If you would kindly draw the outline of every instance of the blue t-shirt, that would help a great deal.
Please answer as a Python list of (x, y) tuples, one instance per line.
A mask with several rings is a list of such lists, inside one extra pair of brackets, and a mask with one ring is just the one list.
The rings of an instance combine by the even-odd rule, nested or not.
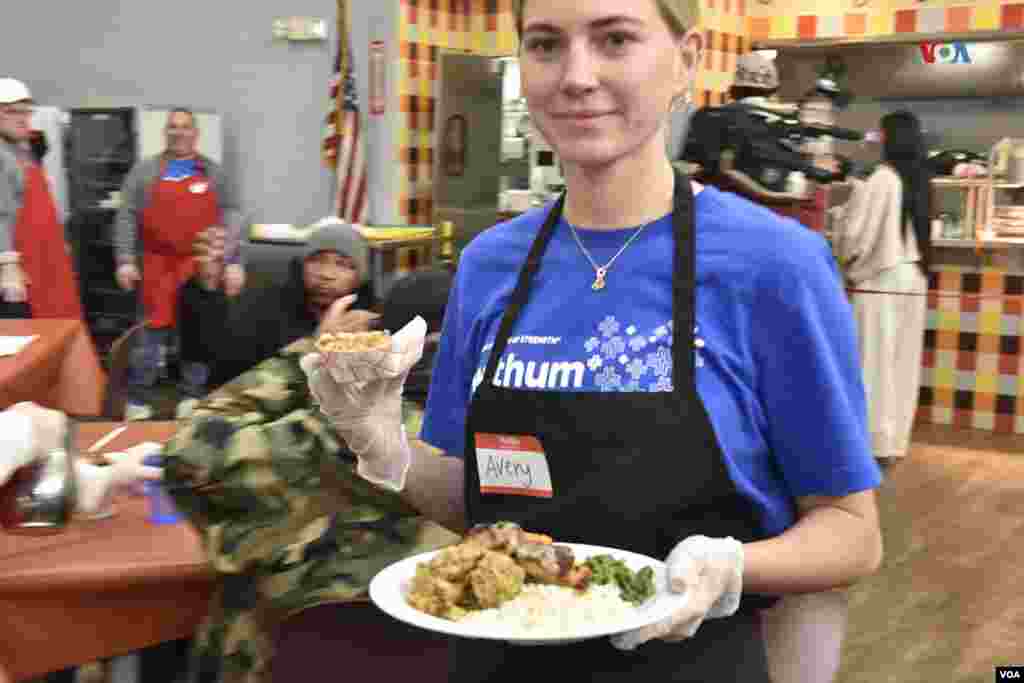
[[(767, 535), (779, 534), (795, 522), (794, 497), (812, 495), (838, 496), (877, 487), (881, 479), (868, 439), (865, 403), (854, 322), (831, 251), (819, 234), (737, 196), (707, 187), (695, 197), (697, 279), (695, 353), (697, 387), (725, 457), (727, 469), (739, 491), (753, 502)], [(497, 385), (528, 390), (567, 391), (669, 391), (672, 386), (672, 258), (674, 243), (671, 214), (649, 225), (611, 266), (604, 291), (591, 290), (594, 273), (563, 219), (557, 227), (494, 377)], [(463, 455), (465, 422), (471, 395), (481, 380), (499, 326), (523, 263), (550, 207), (541, 207), (482, 232), (463, 251), (449, 301), (431, 383), (421, 438), (450, 455)], [(599, 265), (607, 262), (634, 232), (579, 230), (581, 240)]]
[(197, 172), (197, 168), (195, 159), (171, 159), (167, 161), (164, 173), (161, 179), (165, 180), (180, 181), (194, 176)]

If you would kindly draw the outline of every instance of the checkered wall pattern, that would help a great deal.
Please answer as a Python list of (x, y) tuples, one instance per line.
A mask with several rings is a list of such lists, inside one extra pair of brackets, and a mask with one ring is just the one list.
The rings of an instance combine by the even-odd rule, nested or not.
[(982, 0), (949, 6), (923, 6), (919, 2), (904, 0), (882, 3), (872, 0), (864, 11), (840, 12), (819, 12), (821, 4), (804, 0), (776, 0), (748, 18), (748, 33), (751, 40), (776, 39), (793, 39), (808, 40), (824, 38), (841, 38), (908, 33), (963, 33), (973, 31), (1024, 31), (1024, 3), (1004, 0)]
[(474, 54), (491, 55), (513, 54), (517, 48), (510, 0), (399, 0), (401, 7), (398, 32), (400, 47), (398, 106), (401, 113), (394, 135), (396, 142), (395, 187), (399, 188), (397, 211), (402, 220), (411, 224), (431, 224), (433, 219), (432, 180), (434, 145), (434, 114), (437, 104), (438, 56), (441, 49), (459, 50)]
[[(403, 221), (413, 224), (430, 224), (433, 217), (432, 187), (434, 114), (437, 103), (438, 55), (441, 49), (463, 50), (470, 54), (509, 55), (516, 53), (517, 43), (511, 0), (400, 0), (398, 36), (400, 43), (398, 71), (398, 109), (402, 114), (396, 123), (395, 178), (397, 212)], [(702, 19), (706, 44), (703, 67), (695, 87), (694, 102), (697, 106), (724, 104), (738, 55), (747, 50), (746, 21), (746, 0), (703, 0)]]
[(1024, 333), (1024, 276), (997, 270), (974, 271), (952, 267), (938, 267), (930, 276), (927, 325), (924, 342), (923, 369), (917, 417), (919, 421), (1007, 433), (1024, 433), (1024, 358), (1021, 347), (1021, 338)]

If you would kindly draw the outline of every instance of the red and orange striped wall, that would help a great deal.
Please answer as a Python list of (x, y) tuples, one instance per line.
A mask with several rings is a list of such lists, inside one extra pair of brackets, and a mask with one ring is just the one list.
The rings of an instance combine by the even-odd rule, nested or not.
[(749, 0), (753, 3), (748, 24), (748, 35), (751, 40), (774, 40), (871, 37), (907, 33), (939, 34), (944, 33), (966, 33), (974, 31), (1024, 31), (1024, 4), (1016, 0), (979, 0), (975, 2), (960, 0), (854, 0), (823, 2), (813, 2), (809, 0)]

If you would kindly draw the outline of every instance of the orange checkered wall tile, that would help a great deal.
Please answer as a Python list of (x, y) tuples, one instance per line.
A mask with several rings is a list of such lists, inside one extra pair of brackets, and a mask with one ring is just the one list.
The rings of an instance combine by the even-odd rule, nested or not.
[(1007, 433), (1024, 433), (1024, 351), (1021, 347), (1021, 338), (1024, 332), (1024, 276), (992, 268), (978, 270), (948, 266), (936, 266), (931, 273), (922, 369), (922, 378), (917, 416), (919, 421)]
[(917, 33), (934, 34), (1000, 30), (1016, 32), (1024, 32), (1024, 3), (1019, 0), (933, 0), (924, 5), (918, 0), (868, 0), (861, 8), (845, 3), (824, 3), (813, 0), (750, 0), (752, 4), (747, 29), (751, 40), (841, 38), (872, 37), (903, 33)]
[[(401, 42), (398, 91), (400, 118), (394, 131), (397, 212), (405, 222), (423, 224), (432, 223), (433, 115), (437, 98), (437, 60), (440, 49), (451, 49), (492, 56), (516, 54), (517, 44), (511, 0), (398, 0), (400, 4), (398, 35)], [(747, 4), (757, 0), (703, 0), (702, 19), (706, 44), (703, 67), (695, 86), (694, 101), (697, 106), (722, 104), (731, 81), (737, 55), (748, 49)]]

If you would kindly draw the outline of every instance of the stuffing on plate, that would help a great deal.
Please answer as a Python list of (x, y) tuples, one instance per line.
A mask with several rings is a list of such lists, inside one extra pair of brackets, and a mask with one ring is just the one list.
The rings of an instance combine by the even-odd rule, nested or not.
[(414, 609), (445, 619), (458, 620), (475, 611), (497, 608), (520, 595), (525, 586), (535, 584), (568, 588), (583, 594), (592, 584), (618, 584), (621, 599), (636, 605), (654, 594), (653, 570), (648, 567), (634, 573), (624, 563), (607, 555), (599, 555), (578, 563), (570, 547), (554, 544), (550, 537), (525, 531), (515, 523), (500, 522), (492, 525), (479, 525), (469, 530), (460, 543), (441, 550), (428, 561), (418, 565), (406, 599)]

